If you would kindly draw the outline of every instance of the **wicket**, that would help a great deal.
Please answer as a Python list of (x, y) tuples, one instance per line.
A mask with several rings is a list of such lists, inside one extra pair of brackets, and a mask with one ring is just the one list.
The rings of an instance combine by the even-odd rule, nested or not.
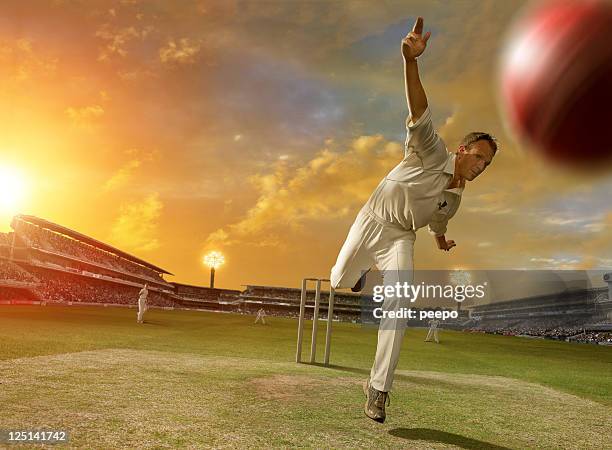
[[(301, 362), (302, 345), (306, 303), (307, 297), (307, 282), (312, 281), (316, 282), (315, 295), (315, 301), (313, 313), (313, 320), (311, 346), (310, 363), (314, 365), (316, 357), (316, 343), (321, 292), (321, 286), (322, 282), (331, 282), (327, 279), (311, 278), (305, 278), (302, 280), (300, 310), (299, 314), (296, 359), (297, 364)], [(324, 362), (325, 367), (329, 365), (329, 361), (331, 340), (334, 300), (335, 291), (330, 284), (329, 291), (329, 301), (327, 311), (327, 323), (325, 349)]]

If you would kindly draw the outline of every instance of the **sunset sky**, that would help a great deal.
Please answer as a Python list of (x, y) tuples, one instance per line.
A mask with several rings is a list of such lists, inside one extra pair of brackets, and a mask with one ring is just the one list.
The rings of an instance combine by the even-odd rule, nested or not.
[(419, 66), (436, 126), (450, 149), (455, 149), (463, 135), (472, 130), (487, 130), (499, 138), (501, 149), (488, 171), (466, 188), (460, 211), (450, 224), (447, 236), (458, 244), (450, 253), (439, 251), (426, 230), (419, 230), (415, 252), (416, 269), (612, 268), (612, 176), (589, 177), (550, 167), (519, 146), (505, 128), (497, 106), (496, 69), (504, 34), (522, 2), (480, 1), (179, 1), (6, 1), (0, 3), (0, 198), (0, 231), (8, 231), (11, 215), (22, 212), (47, 219), (114, 245), (176, 274), (166, 280), (206, 285), (209, 273), (200, 260), (209, 249), (222, 251), (227, 261), (216, 274), (216, 286), (236, 289), (245, 284), (297, 286), (303, 276), (327, 277), (355, 215), (382, 177), (402, 158), (406, 114), (400, 41), (420, 14), (432, 36)]

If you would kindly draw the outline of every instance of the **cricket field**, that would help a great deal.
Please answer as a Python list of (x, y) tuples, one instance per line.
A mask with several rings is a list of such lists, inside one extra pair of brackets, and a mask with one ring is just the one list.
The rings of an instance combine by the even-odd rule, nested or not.
[[(408, 329), (385, 423), (381, 425), (364, 416), (362, 386), (374, 357), (377, 330), (354, 324), (335, 323), (331, 352), (332, 367), (294, 363), (297, 320), (267, 316), (268, 325), (253, 324), (254, 316), (178, 310), (149, 310), (142, 325), (137, 325), (135, 309), (114, 307), (0, 306), (0, 430), (67, 430), (70, 443), (52, 448), (250, 448), (257, 447), (461, 449), (543, 448), (612, 449), (612, 347), (447, 331), (441, 330), (441, 344), (424, 343), (425, 329)], [(323, 356), (325, 325), (319, 326), (319, 361)], [(305, 329), (303, 356), (309, 358), (309, 321)]]

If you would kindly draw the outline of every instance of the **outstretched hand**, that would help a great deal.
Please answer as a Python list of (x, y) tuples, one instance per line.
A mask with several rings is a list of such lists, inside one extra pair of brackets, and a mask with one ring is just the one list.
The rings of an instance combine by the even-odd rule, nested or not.
[(445, 235), (440, 235), (442, 236), (436, 236), (435, 240), (436, 240), (439, 249), (442, 250), (448, 251), (452, 248), (456, 246), (456, 244), (454, 240), (446, 240)]
[(445, 241), (445, 243), (440, 246), (440, 249), (443, 250), (448, 251), (452, 248), (456, 246), (456, 245), (455, 241), (451, 240), (447, 240), (449, 241)]
[(427, 42), (431, 34), (428, 30), (423, 36), (423, 17), (418, 17), (413, 27), (412, 31), (408, 33), (406, 37), (402, 41), (401, 49), (403, 55), (406, 60), (413, 60), (422, 54), (426, 48)]

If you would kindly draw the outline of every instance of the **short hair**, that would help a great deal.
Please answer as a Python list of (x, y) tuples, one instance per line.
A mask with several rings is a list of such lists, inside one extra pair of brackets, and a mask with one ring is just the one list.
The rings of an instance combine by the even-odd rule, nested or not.
[(498, 149), (497, 139), (492, 135), (488, 133), (482, 132), (471, 132), (465, 136), (461, 142), (461, 145), (467, 149), (473, 144), (478, 141), (484, 140), (488, 142), (493, 150), (494, 155)]

